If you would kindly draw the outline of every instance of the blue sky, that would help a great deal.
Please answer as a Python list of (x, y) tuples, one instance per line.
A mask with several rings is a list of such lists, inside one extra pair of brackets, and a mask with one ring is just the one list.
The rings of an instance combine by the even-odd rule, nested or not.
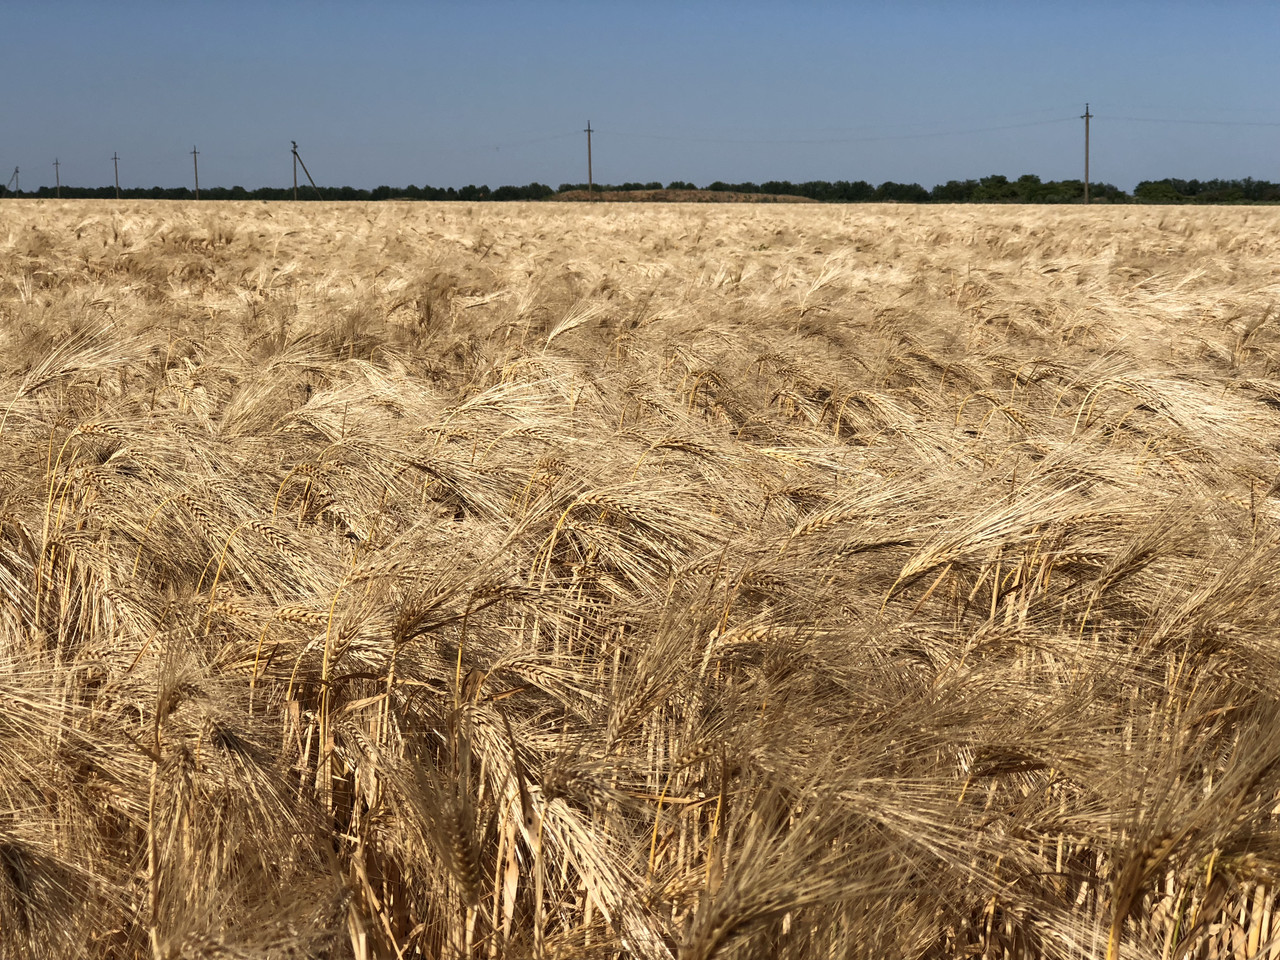
[(1091, 177), (1130, 190), (1140, 179), (1251, 176), (1280, 182), (1280, 2), (979, 2), (646, 2), (272, 2), (0, 1), (0, 177), (19, 165), (23, 190), (53, 183), (56, 156), (64, 183), (98, 186), (112, 182), (111, 153), (119, 151), (121, 186), (189, 185), (192, 145), (199, 146), (201, 185), (284, 186), (291, 178), (289, 140), (296, 140), (315, 178), (327, 186), (560, 183), (586, 180), (584, 125), (591, 120), (596, 182), (837, 179), (934, 183), (998, 173), (1057, 179), (1082, 175), (1084, 103), (1093, 111)]

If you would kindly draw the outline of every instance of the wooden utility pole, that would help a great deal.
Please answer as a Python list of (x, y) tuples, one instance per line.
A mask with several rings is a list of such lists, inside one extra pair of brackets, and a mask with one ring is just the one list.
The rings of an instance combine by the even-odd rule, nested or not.
[(314, 191), (319, 199), (323, 200), (323, 197), (310, 174), (305, 162), (301, 157), (297, 147), (296, 141), (291, 140), (294, 164), (294, 199), (297, 200), (297, 168), (300, 164), (304, 172)]
[(1089, 122), (1092, 116), (1089, 109), (1089, 104), (1086, 102), (1086, 113), (1081, 117), (1085, 122), (1085, 160), (1084, 183), (1084, 201), (1086, 205), (1090, 203), (1090, 184), (1089, 161), (1089, 139), (1090, 131)]
[(588, 183), (588, 196), (589, 200), (594, 200), (593, 187), (592, 158), (592, 128), (589, 120), (588, 126), (584, 131), (587, 135)]
[(194, 145), (191, 153), (193, 157), (193, 163), (195, 178), (195, 200), (199, 199), (198, 163), (198, 152)]
[(120, 197), (120, 193), (118, 171), (118, 153), (113, 152), (113, 161), (115, 173), (115, 197), (118, 201)]
[(60, 165), (59, 161), (56, 157), (53, 164), (55, 168), (55, 181), (56, 185), (55, 192), (56, 197), (60, 199), (60, 173), (59, 169)]
[[(10, 179), (9, 184), (13, 185), (15, 194), (20, 192), (19, 167), (15, 166), (14, 172)], [(8, 189), (8, 185), (6, 185), (6, 189)]]

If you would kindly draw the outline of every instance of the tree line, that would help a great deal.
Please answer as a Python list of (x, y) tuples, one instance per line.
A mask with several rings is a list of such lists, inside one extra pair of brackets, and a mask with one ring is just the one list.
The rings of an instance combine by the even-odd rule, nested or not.
[[(410, 185), (406, 187), (381, 186), (371, 189), (347, 186), (314, 188), (309, 185), (298, 190), (297, 196), (300, 201), (376, 201), (394, 199), (417, 200), (457, 200), (468, 201), (539, 200), (554, 195), (557, 191), (543, 184), (532, 183), (525, 186), (503, 186), (492, 190), (487, 186), (475, 186), (440, 188)], [(269, 201), (292, 200), (295, 193), (291, 187), (266, 187), (249, 190), (241, 186), (227, 187), (200, 187), (199, 196), (200, 200), (256, 200)], [(123, 199), (192, 200), (196, 198), (194, 191), (186, 187), (168, 188), (156, 186), (149, 188), (121, 188), (118, 195)], [(117, 195), (114, 186), (90, 188), (63, 185), (60, 189), (60, 197), (75, 199), (112, 199)], [(0, 185), (0, 197), (53, 198), (57, 193), (54, 187), (43, 186), (34, 191), (13, 192)]]
[[(687, 181), (609, 184), (596, 184), (591, 188), (598, 193), (663, 190), (793, 196), (831, 203), (889, 202), (916, 203), (1078, 203), (1084, 200), (1084, 183), (1080, 180), (1045, 181), (1029, 173), (1014, 180), (1002, 175), (946, 182), (927, 189), (917, 183), (884, 182), (876, 186), (866, 181), (777, 181), (729, 183), (716, 180), (702, 189)], [(1108, 183), (1090, 183), (1090, 201), (1106, 203), (1280, 203), (1280, 184), (1249, 178), (1238, 180), (1166, 179), (1140, 182), (1131, 195)], [(543, 200), (568, 192), (587, 191), (587, 183), (562, 183), (556, 188), (535, 182), (522, 186), (467, 186), (459, 188), (422, 186), (359, 188), (349, 186), (299, 189), (299, 200), (351, 201), (410, 200), (453, 201), (490, 201)], [(237, 186), (203, 188), (201, 200), (292, 200), (293, 188), (265, 187), (251, 190)], [(186, 200), (196, 198), (190, 188), (156, 188), (121, 188), (120, 198)], [(93, 188), (62, 186), (61, 197), (77, 199), (112, 199), (117, 194), (113, 186)], [(0, 197), (54, 198), (56, 188), (44, 186), (34, 191), (13, 192), (0, 185)]]

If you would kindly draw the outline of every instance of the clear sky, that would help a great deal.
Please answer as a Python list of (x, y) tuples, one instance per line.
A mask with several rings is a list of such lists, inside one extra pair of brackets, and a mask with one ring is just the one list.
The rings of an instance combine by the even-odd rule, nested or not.
[(53, 183), (55, 157), (64, 183), (96, 187), (112, 183), (112, 152), (119, 152), (121, 186), (189, 185), (194, 144), (203, 186), (283, 186), (291, 182), (291, 139), (321, 185), (464, 186), (586, 181), (586, 122), (592, 123), (595, 181), (893, 180), (924, 185), (997, 173), (1057, 179), (1082, 176), (1084, 104), (1093, 111), (1091, 179), (1130, 189), (1141, 179), (1246, 177), (1280, 181), (1280, 2), (1233, 2), (995, 2), (754, 2), (637, 0), (417, 2), (185, 2), (181, 0), (0, 0), (0, 179), (19, 166), (23, 190)]

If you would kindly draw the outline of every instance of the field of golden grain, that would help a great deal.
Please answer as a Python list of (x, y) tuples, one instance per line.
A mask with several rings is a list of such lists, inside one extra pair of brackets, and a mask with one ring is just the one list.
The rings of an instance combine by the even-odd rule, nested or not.
[(1275, 208), (118, 203), (9, 201), (0, 213), (0, 957), (215, 958), (1148, 958), (1272, 957), (1280, 841), (1280, 212)]

